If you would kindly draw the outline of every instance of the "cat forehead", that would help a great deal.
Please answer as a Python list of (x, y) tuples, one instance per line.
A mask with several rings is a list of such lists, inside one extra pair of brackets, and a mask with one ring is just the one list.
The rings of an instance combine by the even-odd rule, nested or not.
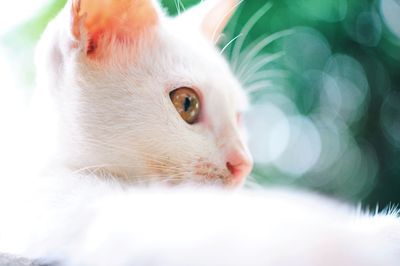
[[(127, 79), (129, 84), (149, 89), (150, 93), (157, 89), (168, 90), (181, 87), (192, 87), (198, 90), (205, 96), (207, 105), (212, 100), (217, 102), (216, 106), (234, 111), (241, 110), (246, 106), (247, 102), (240, 84), (232, 73), (226, 60), (209, 37), (207, 37), (199, 26), (196, 20), (192, 20), (190, 16), (178, 16), (174, 18), (160, 14), (159, 23), (144, 30), (142, 35), (133, 42), (122, 43), (114, 42), (106, 43), (111, 55), (105, 62), (111, 63), (112, 68), (117, 76), (107, 75), (100, 78), (114, 82), (120, 78)], [(95, 65), (95, 69), (103, 69), (103, 65), (92, 58), (88, 58), (82, 53), (81, 58), (90, 65)], [(121, 72), (123, 76), (118, 77), (118, 72)], [(129, 73), (125, 72), (128, 66)], [(82, 60), (78, 60), (79, 65)]]
[(233, 74), (227, 61), (216, 45), (203, 35), (201, 31), (196, 29), (189, 21), (185, 23), (179, 18), (167, 19), (162, 25), (159, 32), (158, 49), (163, 55), (161, 56), (165, 61), (169, 82), (171, 87), (188, 86), (193, 86), (202, 92), (207, 94), (210, 98), (214, 96), (220, 100), (226, 100), (230, 108), (242, 110), (247, 106), (247, 99), (243, 91), (240, 83)]

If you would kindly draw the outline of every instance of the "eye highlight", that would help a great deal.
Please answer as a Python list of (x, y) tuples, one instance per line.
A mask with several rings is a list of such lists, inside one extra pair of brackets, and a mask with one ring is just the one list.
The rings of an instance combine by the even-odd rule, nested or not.
[(193, 124), (197, 122), (200, 112), (200, 102), (199, 98), (197, 94), (193, 89), (186, 87), (181, 87), (170, 92), (170, 98), (174, 106), (184, 121), (185, 120), (188, 124)]

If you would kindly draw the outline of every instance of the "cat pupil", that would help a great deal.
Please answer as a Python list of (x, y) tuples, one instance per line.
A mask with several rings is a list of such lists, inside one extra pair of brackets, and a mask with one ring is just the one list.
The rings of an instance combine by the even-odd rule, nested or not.
[(188, 112), (192, 102), (191, 99), (191, 97), (186, 97), (183, 106), (184, 104), (184, 111), (187, 112)]

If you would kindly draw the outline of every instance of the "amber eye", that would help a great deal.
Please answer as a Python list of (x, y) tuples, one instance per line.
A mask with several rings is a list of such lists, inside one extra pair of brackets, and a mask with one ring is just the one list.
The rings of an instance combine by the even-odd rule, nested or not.
[(187, 87), (184, 87), (173, 90), (170, 94), (170, 97), (173, 104), (180, 115), (188, 124), (193, 124), (197, 122), (200, 112), (200, 102), (199, 98), (197, 94), (193, 89)]

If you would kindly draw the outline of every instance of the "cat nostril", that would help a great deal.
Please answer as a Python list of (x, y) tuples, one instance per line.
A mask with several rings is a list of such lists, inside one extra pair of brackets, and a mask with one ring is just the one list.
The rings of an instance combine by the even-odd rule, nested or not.
[(232, 175), (235, 175), (236, 171), (237, 173), (236, 167), (231, 164), (232, 163), (227, 162), (226, 167), (227, 165), (227, 168)]
[(253, 164), (251, 160), (248, 156), (243, 154), (240, 152), (236, 152), (230, 156), (226, 165), (227, 168), (233, 177), (235, 181), (240, 182), (251, 172)]

